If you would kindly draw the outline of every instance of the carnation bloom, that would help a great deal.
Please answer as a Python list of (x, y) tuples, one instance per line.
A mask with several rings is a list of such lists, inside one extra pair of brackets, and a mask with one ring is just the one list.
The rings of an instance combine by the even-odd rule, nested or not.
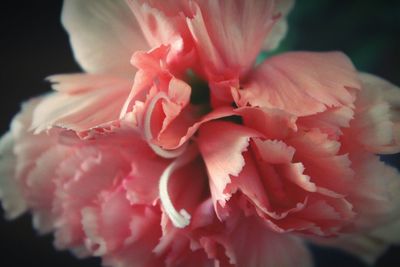
[(101, 256), (105, 266), (313, 266), (305, 242), (338, 247), (356, 254), (372, 263), (390, 243), (399, 242), (400, 202), (400, 177), (396, 170), (380, 161), (378, 154), (400, 153), (400, 90), (388, 82), (369, 74), (358, 73), (348, 58), (341, 53), (289, 52), (269, 58), (259, 65), (254, 63), (260, 50), (275, 48), (286, 30), (285, 17), (293, 3), (287, 0), (276, 1), (240, 0), (144, 1), (69, 0), (64, 3), (62, 21), (69, 34), (75, 57), (86, 73), (50, 76), (55, 92), (29, 100), (13, 120), (9, 133), (5, 134), (0, 143), (0, 196), (8, 217), (12, 219), (29, 210), (33, 215), (34, 226), (41, 233), (54, 232), (56, 248), (72, 250), (77, 256)]

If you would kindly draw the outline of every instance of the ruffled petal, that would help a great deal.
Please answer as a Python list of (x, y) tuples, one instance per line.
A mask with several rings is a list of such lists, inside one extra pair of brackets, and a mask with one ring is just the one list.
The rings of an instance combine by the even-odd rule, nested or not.
[(348, 155), (340, 152), (341, 145), (338, 141), (330, 139), (328, 135), (317, 129), (313, 129), (305, 132), (302, 131), (295, 134), (286, 140), (285, 142), (296, 149), (296, 153), (294, 157), (294, 161), (301, 162), (305, 168), (305, 174), (309, 175), (316, 184), (320, 187), (329, 189), (341, 195), (347, 195), (351, 187), (354, 186), (354, 172), (352, 168), (352, 161), (350, 160)]
[(59, 92), (52, 93), (46, 96), (35, 109), (33, 115), (32, 128), (36, 134), (55, 127), (59, 127), (75, 131), (81, 138), (89, 138), (96, 133), (106, 132), (108, 127), (118, 126), (119, 115), (125, 101), (129, 94), (130, 84), (130, 80), (115, 76), (101, 75), (73, 74), (71, 75), (61, 75), (50, 77), (50, 80), (55, 83), (55, 87)]
[[(101, 256), (112, 253), (123, 249), (127, 239), (133, 236), (130, 227), (131, 220), (137, 216), (136, 212), (141, 210), (143, 208), (131, 205), (126, 197), (125, 190), (121, 188), (110, 192), (103, 192), (99, 197), (99, 202), (102, 203), (98, 206), (88, 206), (82, 209), (82, 225), (86, 236), (85, 243), (86, 247), (96, 256)], [(135, 238), (140, 238), (140, 229), (131, 229), (135, 231)], [(137, 227), (141, 226), (138, 221)]]
[[(157, 244), (161, 234), (161, 228), (159, 224), (160, 220), (160, 211), (156, 208), (137, 205), (137, 206), (130, 207), (131, 212), (129, 218), (129, 233), (123, 244), (123, 247), (111, 253), (104, 255), (102, 259), (102, 264), (106, 266), (130, 267), (135, 266), (157, 267), (165, 265), (161, 257), (157, 257), (152, 251)], [(103, 219), (105, 214), (111, 211), (103, 210)], [(119, 216), (123, 222), (127, 219), (123, 216)], [(124, 231), (126, 231), (126, 227), (124, 222)]]
[(102, 149), (98, 149), (94, 146), (89, 145), (76, 149), (66, 158), (62, 162), (57, 171), (57, 175), (54, 182), (56, 186), (55, 197), (53, 204), (53, 210), (57, 216), (55, 238), (55, 244), (58, 248), (75, 247), (83, 244), (84, 234), (81, 225), (81, 210), (86, 207), (97, 201), (102, 191), (110, 190), (113, 186), (117, 186), (130, 170), (130, 164), (123, 156), (122, 148), (113, 147), (102, 147)]
[(255, 70), (248, 82), (242, 86), (245, 89), (239, 89), (237, 94), (241, 97), (236, 101), (239, 106), (245, 106), (248, 104), (252, 106), (272, 108), (283, 110), (297, 116), (303, 116), (315, 114), (323, 111), (330, 107), (340, 107), (344, 106), (353, 107), (353, 103), (355, 99), (354, 89), (361, 87), (359, 83), (357, 74), (352, 64), (348, 58), (342, 54), (337, 52), (327, 53), (295, 52), (291, 52), (269, 58)]
[(200, 150), (206, 165), (208, 171), (209, 177), (210, 188), (217, 214), (220, 207), (224, 207), (226, 202), (230, 198), (231, 194), (225, 191), (228, 184), (231, 183), (231, 176), (238, 176), (245, 165), (245, 160), (242, 154), (248, 149), (250, 138), (253, 137), (259, 136), (260, 134), (248, 128), (227, 122), (210, 122), (202, 127), (199, 132), (198, 142)]
[(74, 0), (64, 1), (62, 13), (62, 22), (69, 35), (75, 58), (85, 71), (91, 73), (109, 73), (120, 74), (129, 76), (134, 74), (135, 70), (130, 64), (131, 55), (136, 51), (148, 49), (148, 45), (135, 18), (130, 11), (128, 5), (122, 0), (111, 1), (103, 0), (90, 0), (86, 1)]

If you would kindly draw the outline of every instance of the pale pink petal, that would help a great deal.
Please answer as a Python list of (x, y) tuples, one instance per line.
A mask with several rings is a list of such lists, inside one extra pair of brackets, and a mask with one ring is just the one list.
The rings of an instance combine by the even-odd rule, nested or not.
[(122, 150), (117, 147), (110, 148), (104, 147), (100, 150), (94, 146), (86, 146), (74, 151), (68, 158), (64, 159), (57, 171), (57, 176), (55, 180), (56, 188), (53, 209), (57, 216), (55, 238), (55, 244), (58, 248), (73, 247), (83, 244), (83, 231), (81, 225), (81, 211), (84, 207), (89, 206), (99, 197), (100, 193), (118, 185), (122, 179), (130, 171), (130, 165), (128, 161), (122, 157)]
[(100, 88), (114, 88), (115, 84), (120, 84), (125, 78), (126, 83), (133, 82), (133, 77), (129, 77), (127, 78), (122, 76), (110, 74), (96, 74), (76, 73), (71, 74), (59, 74), (50, 76), (45, 79), (50, 82), (53, 90), (63, 93), (70, 94), (78, 94), (83, 92), (96, 90)]
[[(39, 133), (54, 127), (59, 127), (74, 130), (83, 138), (89, 138), (95, 131), (107, 131), (108, 127), (118, 126), (119, 115), (125, 101), (129, 94), (130, 84), (128, 79), (113, 77), (106, 75), (73, 75), (61, 75), (52, 77), (50, 80), (56, 83), (56, 88), (61, 91), (47, 95), (35, 109), (33, 115), (32, 129)], [(107, 129), (95, 129), (97, 128), (105, 128)]]
[(44, 233), (51, 231), (54, 227), (54, 215), (52, 212), (52, 204), (54, 197), (55, 186), (54, 181), (56, 177), (56, 172), (60, 164), (68, 155), (71, 151), (71, 149), (60, 145), (54, 144), (52, 147), (45, 151), (36, 158), (34, 163), (26, 176), (25, 181), (26, 191), (25, 196), (33, 213), (33, 223), (35, 227), (39, 232)]
[(291, 52), (269, 58), (255, 70), (249, 79), (249, 82), (243, 85), (243, 89), (238, 89), (238, 95), (241, 97), (236, 101), (239, 106), (245, 106), (248, 104), (252, 106), (272, 108), (280, 109), (298, 116), (311, 115), (325, 110), (329, 107), (340, 107), (345, 106), (352, 107), (355, 99), (354, 88), (360, 88), (357, 74), (352, 64), (347, 57), (340, 53), (322, 53), (300, 52)]
[(224, 80), (245, 75), (254, 62), (263, 44), (264, 40), (274, 24), (274, 6), (273, 1), (259, 1), (255, 0), (245, 1), (210, 1), (196, 1), (192, 6), (193, 14), (187, 18), (187, 23), (193, 36), (198, 53), (206, 76), (211, 80)]
[(400, 89), (394, 85), (378, 77), (368, 74), (360, 74), (363, 85), (363, 89), (358, 93), (355, 112), (355, 117), (351, 124), (350, 130), (352, 137), (369, 151), (373, 153), (388, 153), (390, 154), (400, 152)]
[(55, 171), (66, 154), (70, 149), (62, 146), (57, 143), (57, 130), (53, 130), (43, 134), (34, 135), (28, 130), (32, 120), (32, 112), (44, 98), (35, 98), (24, 104), (22, 110), (14, 119), (11, 126), (11, 132), (13, 136), (14, 142), (13, 152), (16, 160), (14, 165), (15, 171), (14, 178), (18, 185), (29, 207), (33, 213), (33, 223), (39, 232), (44, 233), (53, 229), (54, 218), (51, 208), (51, 203), (53, 199)]
[(16, 160), (15, 156), (13, 152), (14, 141), (11, 133), (9, 132), (1, 137), (0, 144), (0, 197), (2, 206), (5, 212), (7, 219), (13, 219), (19, 216), (26, 211), (27, 205), (18, 185), (15, 175), (15, 166)]
[(130, 64), (131, 55), (136, 51), (149, 49), (143, 36), (139, 26), (135, 18), (129, 9), (128, 5), (122, 0), (116, 0), (111, 2), (107, 0), (89, 0), (85, 1), (75, 0), (64, 1), (62, 13), (62, 22), (69, 35), (75, 58), (85, 71), (91, 73), (109, 73), (120, 74), (129, 76), (134, 74), (135, 70)]
[(90, 206), (82, 208), (82, 224), (86, 237), (85, 242), (86, 246), (94, 255), (99, 256), (115, 252), (124, 248), (124, 243), (131, 235), (130, 223), (135, 214), (135, 207), (128, 202), (124, 189), (120, 188), (110, 192), (103, 192), (100, 196), (99, 202), (102, 203), (98, 206)]
[(164, 266), (163, 259), (156, 256), (152, 251), (158, 242), (161, 235), (161, 228), (159, 224), (160, 218), (160, 212), (155, 208), (143, 206), (139, 206), (133, 207), (131, 212), (129, 228), (130, 232), (124, 243), (124, 248), (118, 250), (103, 256), (102, 261), (102, 266), (123, 267), (155, 267)]
[(294, 0), (279, 0), (275, 1), (275, 12), (279, 15), (279, 19), (278, 20), (273, 27), (271, 31), (268, 35), (264, 43), (263, 48), (263, 49), (267, 50), (271, 50), (276, 49), (281, 41), (285, 36), (287, 32), (288, 28), (287, 18), (288, 14), (292, 9), (294, 5)]

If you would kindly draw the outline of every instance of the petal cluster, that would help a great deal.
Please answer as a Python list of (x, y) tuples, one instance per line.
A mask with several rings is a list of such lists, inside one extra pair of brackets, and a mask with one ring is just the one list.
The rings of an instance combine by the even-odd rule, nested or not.
[(15, 218), (27, 210), (32, 213), (34, 227), (41, 233), (53, 232), (57, 249), (69, 249), (79, 257), (100, 256), (104, 266), (124, 267), (233, 266), (243, 267), (312, 266), (312, 260), (305, 242), (338, 247), (356, 254), (372, 263), (390, 243), (399, 242), (400, 220), (400, 176), (397, 170), (380, 161), (379, 154), (400, 153), (400, 90), (392, 84), (372, 75), (358, 72), (343, 53), (291, 52), (273, 56), (256, 66), (255, 61), (261, 50), (275, 48), (286, 31), (286, 16), (294, 4), (288, 0), (189, 0), (168, 1), (146, 0), (109, 1), (103, 0), (68, 0), (63, 5), (62, 22), (69, 35), (75, 57), (83, 69), (83, 73), (58, 75), (47, 78), (53, 85), (54, 92), (27, 101), (0, 142), (0, 198), (9, 218)]

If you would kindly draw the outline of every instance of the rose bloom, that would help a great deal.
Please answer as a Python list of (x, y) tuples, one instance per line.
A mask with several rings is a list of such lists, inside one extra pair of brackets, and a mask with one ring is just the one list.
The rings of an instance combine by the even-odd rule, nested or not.
[(343, 53), (290, 52), (268, 58), (258, 66), (254, 62), (261, 51), (274, 49), (286, 32), (285, 17), (294, 4), (289, 0), (194, 0), (146, 1), (68, 0), (63, 3), (62, 22), (69, 35), (75, 56), (84, 73), (50, 76), (54, 92), (27, 101), (0, 142), (0, 197), (8, 218), (13, 219), (27, 211), (32, 213), (34, 227), (41, 233), (54, 232), (56, 249), (70, 249), (79, 257), (100, 256), (104, 266), (124, 267), (195, 266), (282, 267), (313, 266), (305, 242), (341, 248), (357, 255), (370, 264), (392, 243), (400, 240), (400, 176), (396, 170), (380, 161), (378, 154), (392, 154), (400, 151), (400, 90), (391, 83), (369, 74), (358, 72)]

